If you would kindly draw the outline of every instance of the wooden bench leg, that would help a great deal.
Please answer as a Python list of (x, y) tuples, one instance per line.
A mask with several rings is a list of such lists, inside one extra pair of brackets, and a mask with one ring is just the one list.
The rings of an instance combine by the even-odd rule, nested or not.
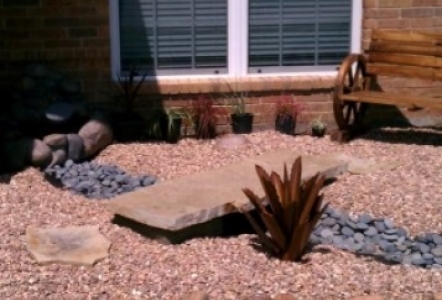
[(348, 130), (336, 130), (332, 132), (331, 133), (330, 137), (332, 141), (340, 143), (348, 143), (353, 137), (351, 136), (351, 132)]
[(364, 134), (367, 133), (369, 128), (364, 126), (356, 129), (346, 130), (339, 130), (339, 129), (332, 132), (331, 133), (331, 140), (335, 142), (342, 143), (347, 143), (359, 136)]

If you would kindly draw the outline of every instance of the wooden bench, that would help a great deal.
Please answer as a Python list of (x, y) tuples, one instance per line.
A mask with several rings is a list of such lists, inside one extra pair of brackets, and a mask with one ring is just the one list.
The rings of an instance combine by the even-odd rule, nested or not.
[(442, 34), (399, 32), (390, 32), (375, 30), (372, 34), (372, 38), (368, 53), (364, 54), (351, 54), (344, 59), (339, 69), (334, 88), (333, 103), (334, 117), (339, 129), (332, 135), (332, 139), (341, 142), (345, 142), (364, 131), (366, 127), (364, 117), (370, 104), (377, 104), (392, 105), (400, 107), (442, 109), (442, 100), (434, 97), (395, 92), (385, 92), (373, 89), (378, 76), (408, 77), (436, 81), (442, 80)]

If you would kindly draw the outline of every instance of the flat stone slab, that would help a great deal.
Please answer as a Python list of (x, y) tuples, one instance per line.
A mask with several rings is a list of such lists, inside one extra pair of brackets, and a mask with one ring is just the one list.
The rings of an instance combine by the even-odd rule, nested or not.
[[(258, 196), (265, 197), (255, 170), (255, 164), (261, 165), (267, 171), (275, 171), (282, 175), (284, 162), (290, 167), (293, 162), (300, 154), (292, 150), (281, 150), (249, 158), (239, 162), (213, 170), (194, 174), (159, 183), (147, 188), (140, 189), (136, 191), (118, 196), (107, 203), (107, 208), (113, 213), (149, 226), (170, 231), (177, 231), (193, 225), (203, 223), (211, 220), (237, 211), (236, 207), (241, 207), (247, 210), (253, 209), (242, 190), (247, 187), (254, 191)], [(324, 156), (320, 157), (302, 156), (302, 180), (310, 178), (319, 172), (325, 175), (329, 180), (347, 171), (347, 162), (332, 157)]]
[(99, 226), (74, 226), (63, 228), (42, 228), (28, 227), (26, 233), (26, 246), (31, 255), (36, 259), (39, 264), (62, 263), (78, 265), (92, 265), (98, 261), (107, 257), (109, 253), (110, 243), (99, 231)]
[(379, 162), (373, 159), (362, 159), (344, 154), (339, 154), (334, 157), (343, 161), (344, 162), (348, 163), (348, 172), (351, 174), (363, 175), (375, 172), (392, 170), (401, 165), (397, 162)]

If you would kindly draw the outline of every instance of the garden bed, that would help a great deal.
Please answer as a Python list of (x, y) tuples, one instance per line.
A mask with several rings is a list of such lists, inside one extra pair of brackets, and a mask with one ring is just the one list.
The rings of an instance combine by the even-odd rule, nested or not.
[[(303, 264), (278, 261), (257, 250), (252, 244), (256, 235), (242, 235), (238, 237), (197, 239), (181, 245), (167, 246), (149, 240), (129, 229), (112, 224), (112, 215), (106, 211), (103, 201), (87, 201), (84, 197), (54, 187), (44, 180), (42, 173), (34, 169), (28, 169), (13, 176), (9, 183), (0, 183), (0, 229), (2, 237), (0, 256), (6, 263), (0, 264), (0, 295), (2, 299), (58, 298), (75, 299), (91, 298), (104, 299), (161, 299), (174, 300), (194, 289), (207, 291), (214, 299), (239, 299), (260, 292), (270, 294), (286, 292), (303, 299), (341, 299), (364, 294), (380, 294), (389, 299), (409, 299), (414, 295), (422, 295), (442, 290), (441, 272), (435, 268), (429, 269), (405, 265), (390, 265), (371, 256), (357, 255), (330, 245), (314, 247), (306, 256), (307, 262)], [(345, 175), (325, 188), (325, 199), (330, 202), (333, 208), (358, 214), (369, 213), (378, 218), (386, 217), (413, 236), (428, 232), (441, 233), (442, 185), (441, 132), (424, 130), (418, 134), (405, 130), (393, 133), (389, 130), (371, 131), (368, 136), (345, 145), (334, 144), (327, 138), (318, 140), (307, 136), (294, 137), (281, 135), (271, 131), (248, 135), (251, 144), (241, 148), (216, 150), (213, 141), (181, 140), (178, 145), (158, 144), (117, 144), (109, 146), (95, 159), (96, 163), (117, 165), (133, 176), (155, 174), (162, 181), (233, 163), (243, 158), (273, 150), (291, 147), (298, 152), (313, 155), (342, 153), (362, 158), (373, 158), (379, 161), (399, 162), (401, 166), (391, 171), (383, 171), (362, 175)], [(22, 240), (27, 226), (63, 226), (96, 224), (100, 225), (100, 230), (112, 243), (110, 257), (91, 268), (58, 265), (38, 266), (26, 250)]]

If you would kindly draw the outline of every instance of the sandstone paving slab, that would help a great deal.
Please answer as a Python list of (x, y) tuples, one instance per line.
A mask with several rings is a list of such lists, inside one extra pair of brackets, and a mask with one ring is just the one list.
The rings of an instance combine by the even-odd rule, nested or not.
[(399, 162), (379, 162), (372, 158), (368, 159), (363, 159), (351, 156), (344, 154), (339, 154), (334, 157), (348, 163), (348, 172), (352, 174), (363, 175), (375, 172), (392, 170), (401, 165)]
[(26, 233), (26, 246), (28, 250), (34, 258), (39, 264), (62, 263), (78, 265), (92, 265), (99, 260), (106, 258), (109, 254), (110, 242), (99, 231), (99, 226), (73, 226), (62, 228), (44, 228), (28, 227)]
[[(183, 229), (193, 225), (205, 222), (237, 211), (236, 207), (241, 207), (248, 210), (253, 208), (241, 190), (246, 187), (252, 190), (259, 196), (263, 197), (264, 195), (255, 170), (255, 164), (260, 165), (268, 171), (275, 171), (282, 174), (284, 161), (289, 168), (292, 163), (300, 154), (292, 150), (281, 150), (253, 157), (216, 169), (190, 175), (159, 183), (155, 185), (116, 197), (108, 202), (107, 207), (113, 213), (149, 226), (166, 230), (175, 231)], [(319, 172), (323, 173), (328, 178), (333, 178), (347, 171), (347, 163), (336, 159), (332, 156), (319, 158), (308, 156), (302, 156), (303, 168), (302, 179), (307, 179)]]

